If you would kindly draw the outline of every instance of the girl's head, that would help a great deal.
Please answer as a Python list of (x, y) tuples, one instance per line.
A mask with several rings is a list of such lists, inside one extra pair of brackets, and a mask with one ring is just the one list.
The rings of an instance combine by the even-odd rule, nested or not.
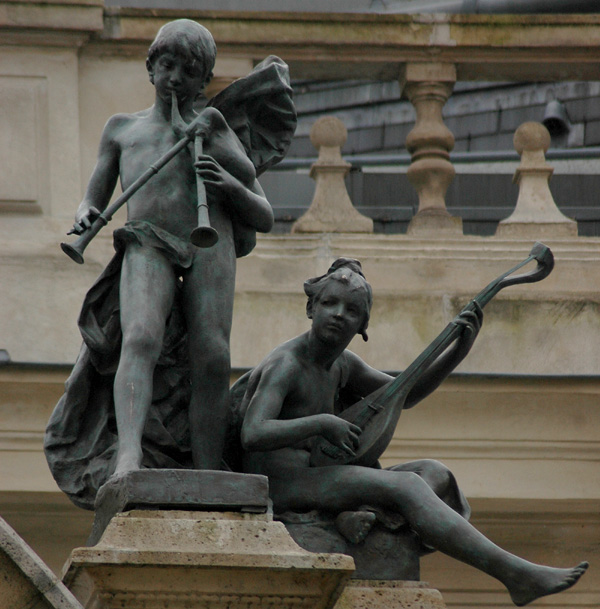
[(213, 74), (213, 70), (216, 58), (216, 45), (212, 36), (208, 29), (193, 20), (185, 19), (180, 19), (168, 23), (161, 27), (149, 49), (146, 64), (152, 80), (152, 67), (157, 58), (165, 52), (181, 55), (196, 69), (202, 74), (205, 80), (205, 84), (208, 83)]
[(338, 258), (331, 266), (325, 275), (317, 277), (307, 280), (304, 284), (304, 290), (308, 298), (306, 308), (308, 317), (312, 318), (312, 310), (314, 305), (319, 299), (325, 287), (332, 281), (338, 281), (346, 285), (348, 289), (353, 291), (360, 295), (363, 307), (364, 315), (364, 321), (358, 333), (362, 336), (364, 341), (369, 340), (366, 332), (368, 325), (372, 303), (372, 289), (363, 274), (361, 263), (357, 260), (346, 258)]

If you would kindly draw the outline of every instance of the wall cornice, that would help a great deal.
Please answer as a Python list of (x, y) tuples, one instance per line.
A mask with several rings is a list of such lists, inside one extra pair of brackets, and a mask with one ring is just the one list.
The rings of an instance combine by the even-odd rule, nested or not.
[(170, 20), (183, 16), (200, 21), (209, 28), (215, 37), (221, 56), (250, 57), (258, 61), (268, 54), (279, 55), (290, 64), (294, 78), (354, 79), (359, 78), (390, 80), (400, 77), (405, 62), (438, 62), (456, 64), (458, 80), (595, 80), (600, 70), (600, 15), (464, 15), (460, 14), (396, 15), (213, 11), (186, 11), (111, 8), (105, 8), (105, 28), (94, 42), (112, 46), (120, 52), (124, 49), (145, 51), (160, 26)]
[(1, 0), (0, 5), (0, 38), (2, 46), (14, 45), (41, 46), (81, 46), (92, 33), (101, 31), (103, 27), (103, 14), (104, 4), (103, 0), (52, 0), (41, 2), (30, 0)]

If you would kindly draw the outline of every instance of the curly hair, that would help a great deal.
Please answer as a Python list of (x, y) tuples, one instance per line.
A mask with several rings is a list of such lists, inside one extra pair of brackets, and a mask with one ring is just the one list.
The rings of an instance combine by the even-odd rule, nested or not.
[(190, 19), (179, 19), (168, 23), (160, 28), (154, 40), (149, 48), (146, 63), (149, 72), (153, 63), (164, 52), (177, 52), (189, 57), (192, 61), (200, 64), (202, 74), (206, 77), (206, 84), (213, 75), (213, 71), (217, 51), (215, 42), (209, 30), (200, 24)]

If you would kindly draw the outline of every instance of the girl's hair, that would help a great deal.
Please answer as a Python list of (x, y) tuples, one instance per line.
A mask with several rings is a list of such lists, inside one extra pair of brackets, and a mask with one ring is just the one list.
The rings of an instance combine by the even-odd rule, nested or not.
[(308, 317), (312, 318), (312, 310), (313, 304), (319, 300), (321, 294), (328, 283), (334, 280), (343, 282), (351, 286), (351, 288), (360, 291), (364, 296), (364, 321), (358, 333), (362, 335), (364, 341), (369, 340), (366, 332), (368, 325), (372, 303), (372, 290), (363, 273), (361, 264), (358, 260), (347, 258), (337, 258), (330, 267), (325, 275), (317, 277), (307, 280), (304, 284), (304, 290), (308, 298), (306, 307)]
[(213, 74), (213, 70), (216, 58), (216, 45), (212, 36), (208, 29), (193, 20), (187, 19), (179, 19), (168, 23), (160, 28), (148, 51), (147, 60), (148, 70), (155, 59), (165, 52), (178, 52), (188, 56), (195, 62), (199, 63), (202, 72), (205, 76), (207, 84)]

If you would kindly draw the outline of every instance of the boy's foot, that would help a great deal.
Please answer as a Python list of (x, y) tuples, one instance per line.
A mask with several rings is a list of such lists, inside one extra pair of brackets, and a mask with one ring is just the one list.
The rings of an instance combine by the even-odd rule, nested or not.
[(368, 511), (346, 511), (339, 514), (336, 519), (335, 523), (338, 530), (347, 540), (354, 544), (358, 544), (364, 540), (376, 521), (376, 515)]
[(140, 451), (139, 455), (129, 452), (121, 455), (118, 454), (117, 457), (115, 469), (111, 477), (119, 477), (129, 472), (141, 469), (142, 455)]
[(590, 565), (586, 562), (582, 562), (578, 565), (569, 569), (561, 569), (535, 565), (531, 565), (530, 573), (525, 573), (513, 584), (507, 587), (511, 596), (513, 603), (518, 606), (523, 606), (543, 596), (561, 592), (573, 586), (580, 578)]

